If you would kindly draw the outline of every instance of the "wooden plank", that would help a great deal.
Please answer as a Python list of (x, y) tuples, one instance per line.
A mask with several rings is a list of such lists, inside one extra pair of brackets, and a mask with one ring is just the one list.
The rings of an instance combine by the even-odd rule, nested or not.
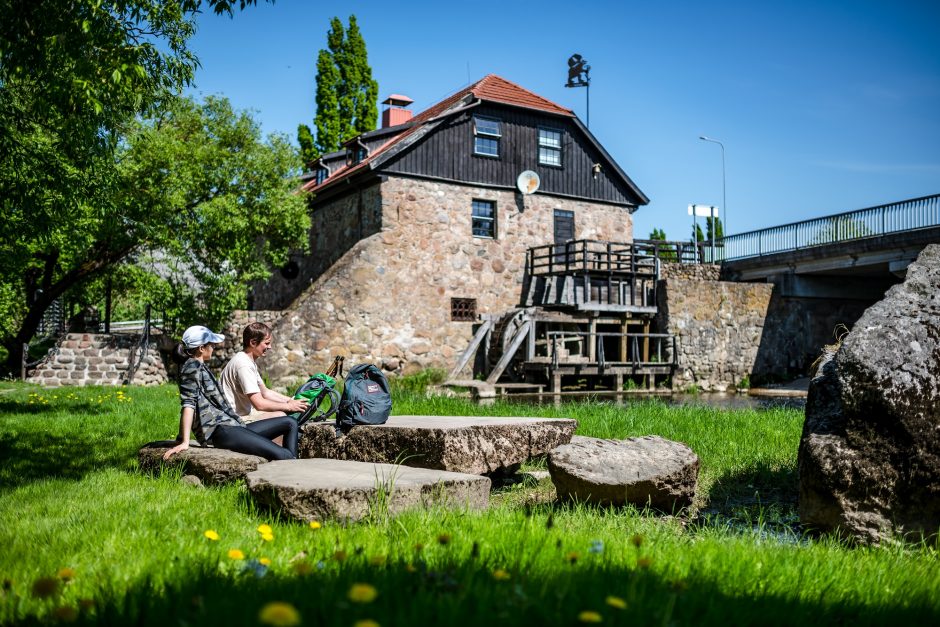
[(448, 376), (448, 380), (452, 379), (457, 376), (460, 372), (468, 363), (478, 348), (484, 337), (488, 336), (493, 320), (487, 319), (476, 332), (469, 346), (463, 354), (458, 362), (457, 366), (452, 370)]
[(494, 369), (486, 379), (487, 383), (494, 384), (506, 369), (518, 349), (524, 340), (528, 337), (529, 329), (533, 324), (531, 320), (526, 320), (523, 324), (517, 331), (508, 349), (506, 349)]

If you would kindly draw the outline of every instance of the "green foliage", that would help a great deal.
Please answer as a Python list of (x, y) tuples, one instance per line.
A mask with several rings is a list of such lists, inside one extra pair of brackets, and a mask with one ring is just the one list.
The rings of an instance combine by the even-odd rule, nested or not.
[(723, 226), (720, 218), (716, 216), (713, 218), (710, 216), (706, 216), (706, 230), (705, 239), (710, 242), (712, 238), (713, 220), (716, 228), (715, 233), (715, 240), (724, 237)]
[(737, 386), (740, 389), (748, 389), (751, 387), (751, 383), (749, 375), (745, 375), (740, 381)]
[(696, 223), (693, 228), (692, 235), (696, 242), (700, 242), (705, 241), (705, 236), (700, 225)]
[(393, 395), (397, 393), (404, 392), (416, 394), (424, 394), (430, 386), (442, 384), (446, 379), (446, 373), (443, 369), (429, 368), (414, 374), (391, 378), (389, 382)]
[[(658, 253), (660, 260), (665, 261), (676, 261), (678, 257), (673, 245), (664, 245), (659, 246)], [(667, 241), (667, 237), (663, 229), (654, 228), (650, 234), (648, 239), (655, 241)]]
[(365, 43), (353, 14), (346, 29), (338, 17), (331, 18), (331, 27), (327, 34), (327, 48), (319, 51), (317, 60), (316, 115), (314, 121), (317, 137), (311, 146), (308, 140), (310, 129), (305, 125), (299, 125), (298, 138), (305, 161), (310, 161), (321, 155), (338, 150), (343, 142), (362, 133), (376, 129), (378, 85), (373, 78)]
[(310, 127), (302, 123), (298, 125), (297, 133), (297, 137), (300, 148), (301, 159), (305, 167), (312, 161), (316, 159), (318, 155), (315, 145), (315, 141)]

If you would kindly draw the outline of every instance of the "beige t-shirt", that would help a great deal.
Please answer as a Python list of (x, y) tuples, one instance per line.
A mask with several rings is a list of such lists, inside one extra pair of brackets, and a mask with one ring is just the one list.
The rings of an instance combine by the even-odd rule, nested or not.
[(252, 394), (259, 393), (263, 384), (255, 361), (244, 352), (240, 351), (229, 361), (223, 369), (220, 378), (222, 389), (227, 401), (239, 416), (248, 416), (254, 409), (248, 397)]

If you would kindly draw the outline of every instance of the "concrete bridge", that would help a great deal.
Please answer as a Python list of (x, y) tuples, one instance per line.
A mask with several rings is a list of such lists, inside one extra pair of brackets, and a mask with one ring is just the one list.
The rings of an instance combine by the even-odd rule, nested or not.
[(774, 283), (774, 288), (755, 371), (777, 376), (782, 355), (788, 365), (788, 373), (794, 375), (806, 370), (824, 344), (832, 343), (843, 327), (849, 329), (867, 308), (882, 298), (886, 290), (903, 279), (907, 267), (929, 243), (940, 243), (940, 194), (938, 194), (724, 237), (715, 257), (722, 258), (722, 278), (734, 281)]

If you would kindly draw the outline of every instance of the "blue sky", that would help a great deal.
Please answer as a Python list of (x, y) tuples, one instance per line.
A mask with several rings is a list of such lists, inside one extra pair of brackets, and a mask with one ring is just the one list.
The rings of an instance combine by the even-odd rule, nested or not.
[(315, 60), (333, 16), (357, 15), (381, 97), (397, 92), (413, 97), (416, 112), (489, 73), (496, 73), (585, 116), (585, 89), (564, 89), (569, 55), (580, 52), (592, 67), (590, 126), (593, 133), (651, 200), (635, 214), (635, 236), (645, 238), (653, 227), (664, 228), (670, 239), (689, 238), (688, 203), (722, 205), (721, 148), (697, 139), (702, 134), (721, 140), (726, 148), (727, 230), (733, 233), (940, 192), (940, 3), (935, 0), (730, 2), (671, 0), (656, 2), (535, 2), (478, 0), (474, 3), (280, 0), (274, 4), (250, 8), (230, 19), (209, 14), (201, 16), (192, 46), (202, 62), (193, 93), (226, 95), (239, 108), (254, 110), (265, 131), (286, 133), (295, 141), (297, 123), (314, 118)]

